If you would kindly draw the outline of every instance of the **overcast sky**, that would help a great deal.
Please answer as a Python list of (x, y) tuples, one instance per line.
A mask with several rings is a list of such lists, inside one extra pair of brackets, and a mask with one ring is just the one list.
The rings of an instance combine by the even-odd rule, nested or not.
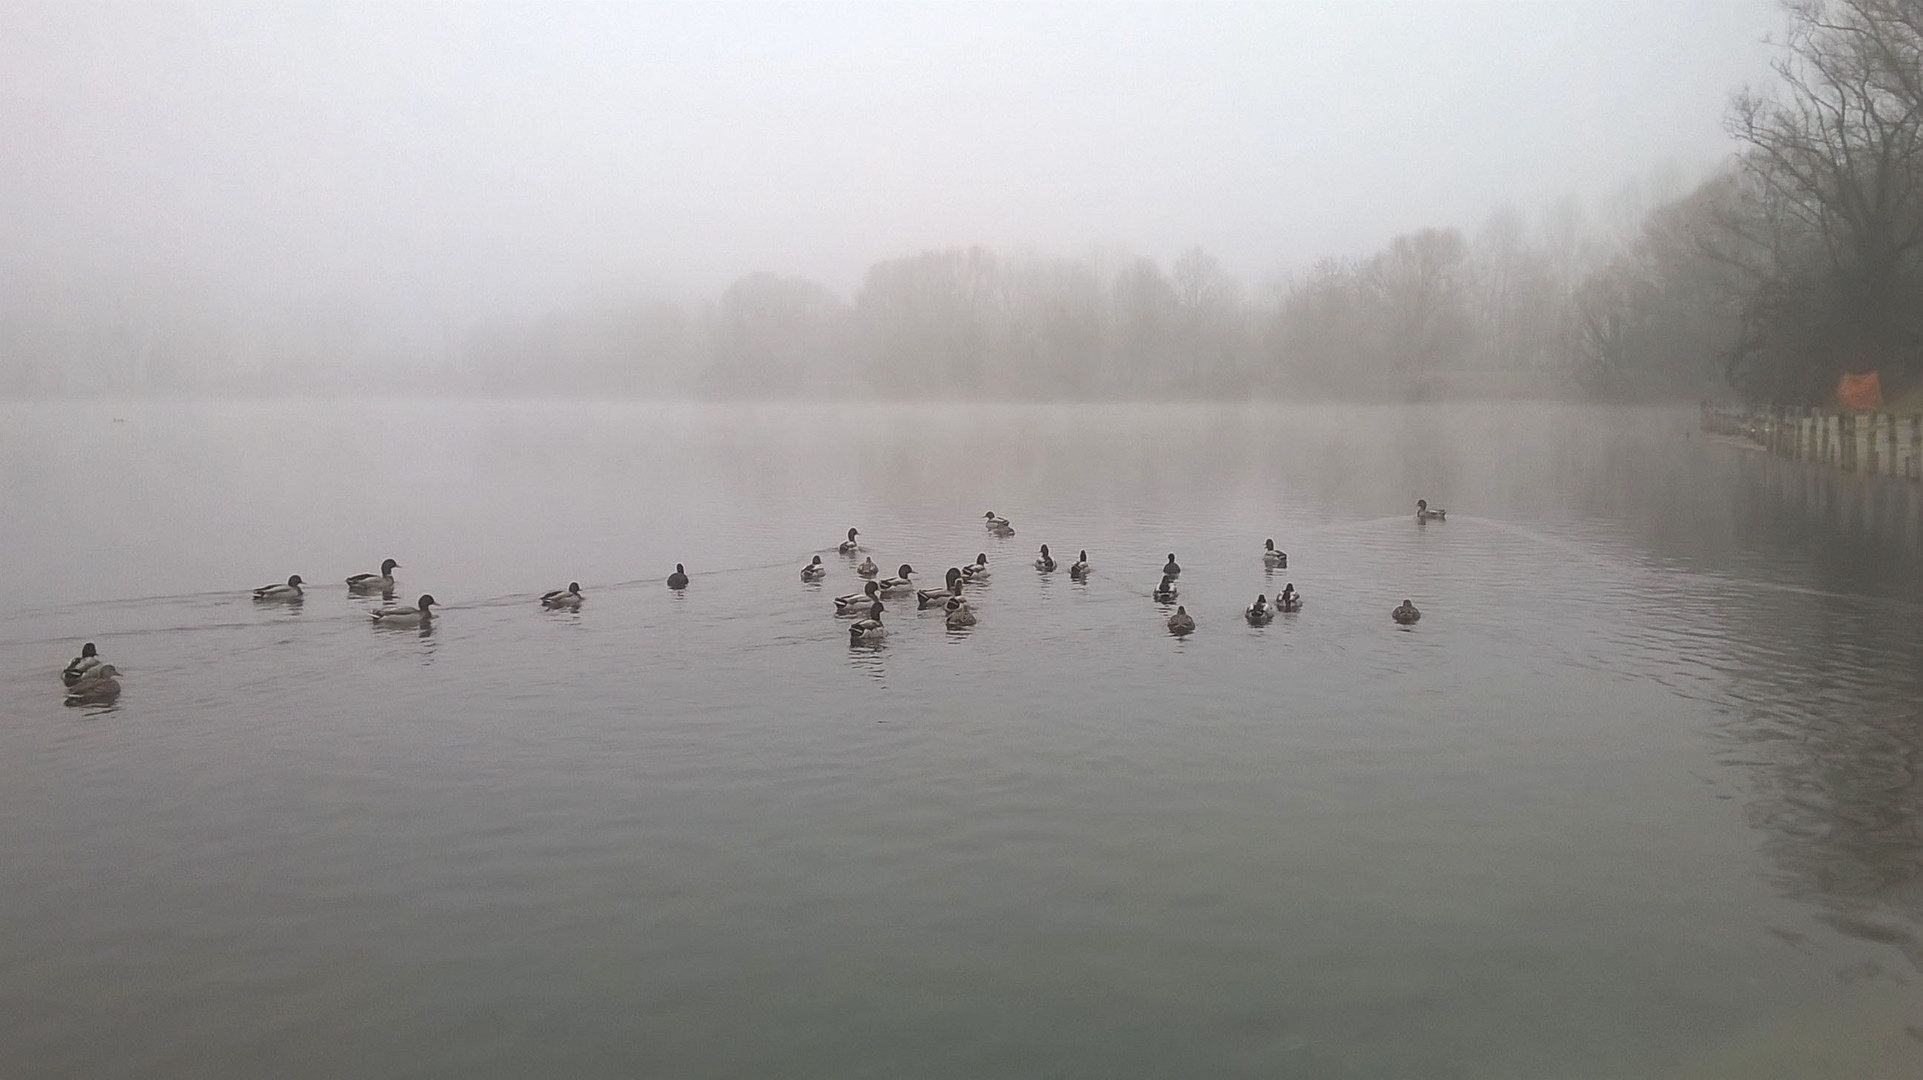
[(926, 247), (975, 243), (1074, 255), (1099, 245), (1162, 258), (1199, 242), (1248, 279), (1330, 252), (1358, 253), (1425, 223), (1472, 226), (1504, 200), (1533, 211), (1567, 193), (1593, 200), (1664, 165), (1700, 171), (1728, 152), (1720, 121), (1731, 90), (1766, 77), (1764, 36), (1783, 23), (1775, 0), (1141, 6), (354, 6), (282, 4), (94, 7), (0, 1), (0, 266), (17, 273), (89, 273), (133, 267), (205, 281), (263, 300), (382, 301), (457, 319), (643, 290), (678, 297), (707, 295), (752, 269), (807, 275), (850, 293), (869, 261)]

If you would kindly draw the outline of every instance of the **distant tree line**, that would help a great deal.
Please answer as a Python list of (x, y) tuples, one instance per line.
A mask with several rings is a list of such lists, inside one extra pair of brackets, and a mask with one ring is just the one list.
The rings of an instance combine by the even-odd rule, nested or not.
[(1400, 399), (1449, 394), (1583, 393), (1612, 398), (1745, 396), (1788, 404), (1825, 400), (1843, 372), (1879, 371), (1888, 392), (1923, 382), (1923, 0), (1812, 0), (1792, 4), (1772, 88), (1737, 95), (1727, 118), (1737, 148), (1727, 165), (1689, 191), (1625, 192), (1600, 216), (1567, 201), (1532, 219), (1505, 207), (1468, 235), (1453, 228), (1417, 229), (1360, 258), (1328, 258), (1250, 289), (1199, 246), (1167, 263), (1104, 252), (1073, 259), (951, 247), (876, 262), (850, 298), (808, 280), (756, 272), (696, 304), (646, 300), (443, 330), (434, 341), (383, 342), (345, 313), (316, 310), (264, 314), (206, 300), (172, 279), (111, 288), (0, 280), (0, 394), (170, 391), (404, 390), (457, 393), (1102, 400), (1310, 395)]

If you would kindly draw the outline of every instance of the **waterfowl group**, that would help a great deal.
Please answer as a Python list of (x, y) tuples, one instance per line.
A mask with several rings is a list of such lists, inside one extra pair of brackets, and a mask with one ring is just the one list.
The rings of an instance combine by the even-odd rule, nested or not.
[(549, 609), (578, 611), (584, 599), (579, 582), (570, 582), (565, 589), (551, 591), (542, 595), (540, 601), (543, 607)]

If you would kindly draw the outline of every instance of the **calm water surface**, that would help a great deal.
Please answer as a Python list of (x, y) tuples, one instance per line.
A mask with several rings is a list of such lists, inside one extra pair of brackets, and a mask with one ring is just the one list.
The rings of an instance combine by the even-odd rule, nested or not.
[[(1820, 1062), (1781, 1075), (1912, 1075), (1922, 1056), (1923, 569), (1917, 488), (1834, 475), (1695, 437), (1693, 411), (1524, 406), (1154, 408), (764, 407), (408, 403), (0, 405), (0, 1075), (44, 1077), (1569, 1077), (1738, 1076), (1786, 1039)], [(993, 568), (967, 632), (891, 603), (883, 645), (852, 649), (829, 599), (860, 584), (832, 546), (852, 524), (885, 568), (911, 562), (927, 580), (983, 551)], [(430, 590), (445, 606), (431, 633), (376, 630), (338, 581), (396, 557), (404, 600)], [(63, 708), (56, 673), (87, 639), (126, 674), (116, 708)], [(1148, 592), (1170, 550), (1198, 633), (1172, 639)], [(1240, 608), (1292, 580), (1306, 610), (1252, 630)], [(316, 585), (299, 607), (254, 605), (245, 590), (297, 572)], [(1032, 569), (1041, 542), (1066, 563), (1086, 547), (1096, 572), (1085, 584)], [(533, 597), (575, 579), (589, 598), (579, 614), (542, 613)], [(1014, 519), (1017, 536), (994, 541), (979, 523), (988, 508)], [(1452, 510), (1443, 526), (1411, 520), (1418, 494)], [(1407, 596), (1426, 614), (1406, 632), (1387, 613)], [(1265, 536), (1290, 553), (1287, 572), (1261, 567)], [(818, 551), (833, 569), (819, 586), (796, 573)], [(678, 561), (695, 579), (681, 596), (660, 583)]]

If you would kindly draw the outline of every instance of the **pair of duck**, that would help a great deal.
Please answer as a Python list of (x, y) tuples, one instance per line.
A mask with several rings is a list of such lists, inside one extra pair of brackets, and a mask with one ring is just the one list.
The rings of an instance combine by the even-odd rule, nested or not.
[[(395, 585), (393, 570), (401, 566), (397, 561), (390, 558), (384, 560), (378, 573), (356, 574), (344, 580), (351, 593), (390, 593)], [(296, 601), (304, 598), (304, 582), (299, 574), (290, 576), (285, 583), (267, 585), (253, 590), (253, 598), (258, 601)]]
[(1291, 583), (1286, 585), (1284, 590), (1277, 594), (1272, 604), (1263, 594), (1258, 594), (1254, 601), (1245, 611), (1245, 618), (1252, 625), (1260, 626), (1272, 622), (1277, 612), (1291, 613), (1300, 611), (1302, 602)]
[[(875, 600), (869, 607), (867, 615), (849, 626), (851, 644), (871, 643), (881, 640), (887, 632), (882, 620), (885, 605)], [(967, 601), (957, 594), (949, 598), (944, 605), (944, 623), (950, 630), (975, 625), (978, 621)]]
[(95, 642), (86, 642), (79, 654), (61, 672), (67, 704), (88, 704), (109, 702), (116, 699), (121, 690), (117, 668), (100, 660)]
[[(1048, 545), (1044, 544), (1040, 548), (1040, 553), (1035, 562), (1036, 569), (1043, 572), (1053, 572), (1059, 567), (1052, 556)], [(1071, 577), (1078, 580), (1086, 579), (1090, 569), (1086, 550), (1081, 550), (1076, 562), (1070, 566), (1069, 571)]]

